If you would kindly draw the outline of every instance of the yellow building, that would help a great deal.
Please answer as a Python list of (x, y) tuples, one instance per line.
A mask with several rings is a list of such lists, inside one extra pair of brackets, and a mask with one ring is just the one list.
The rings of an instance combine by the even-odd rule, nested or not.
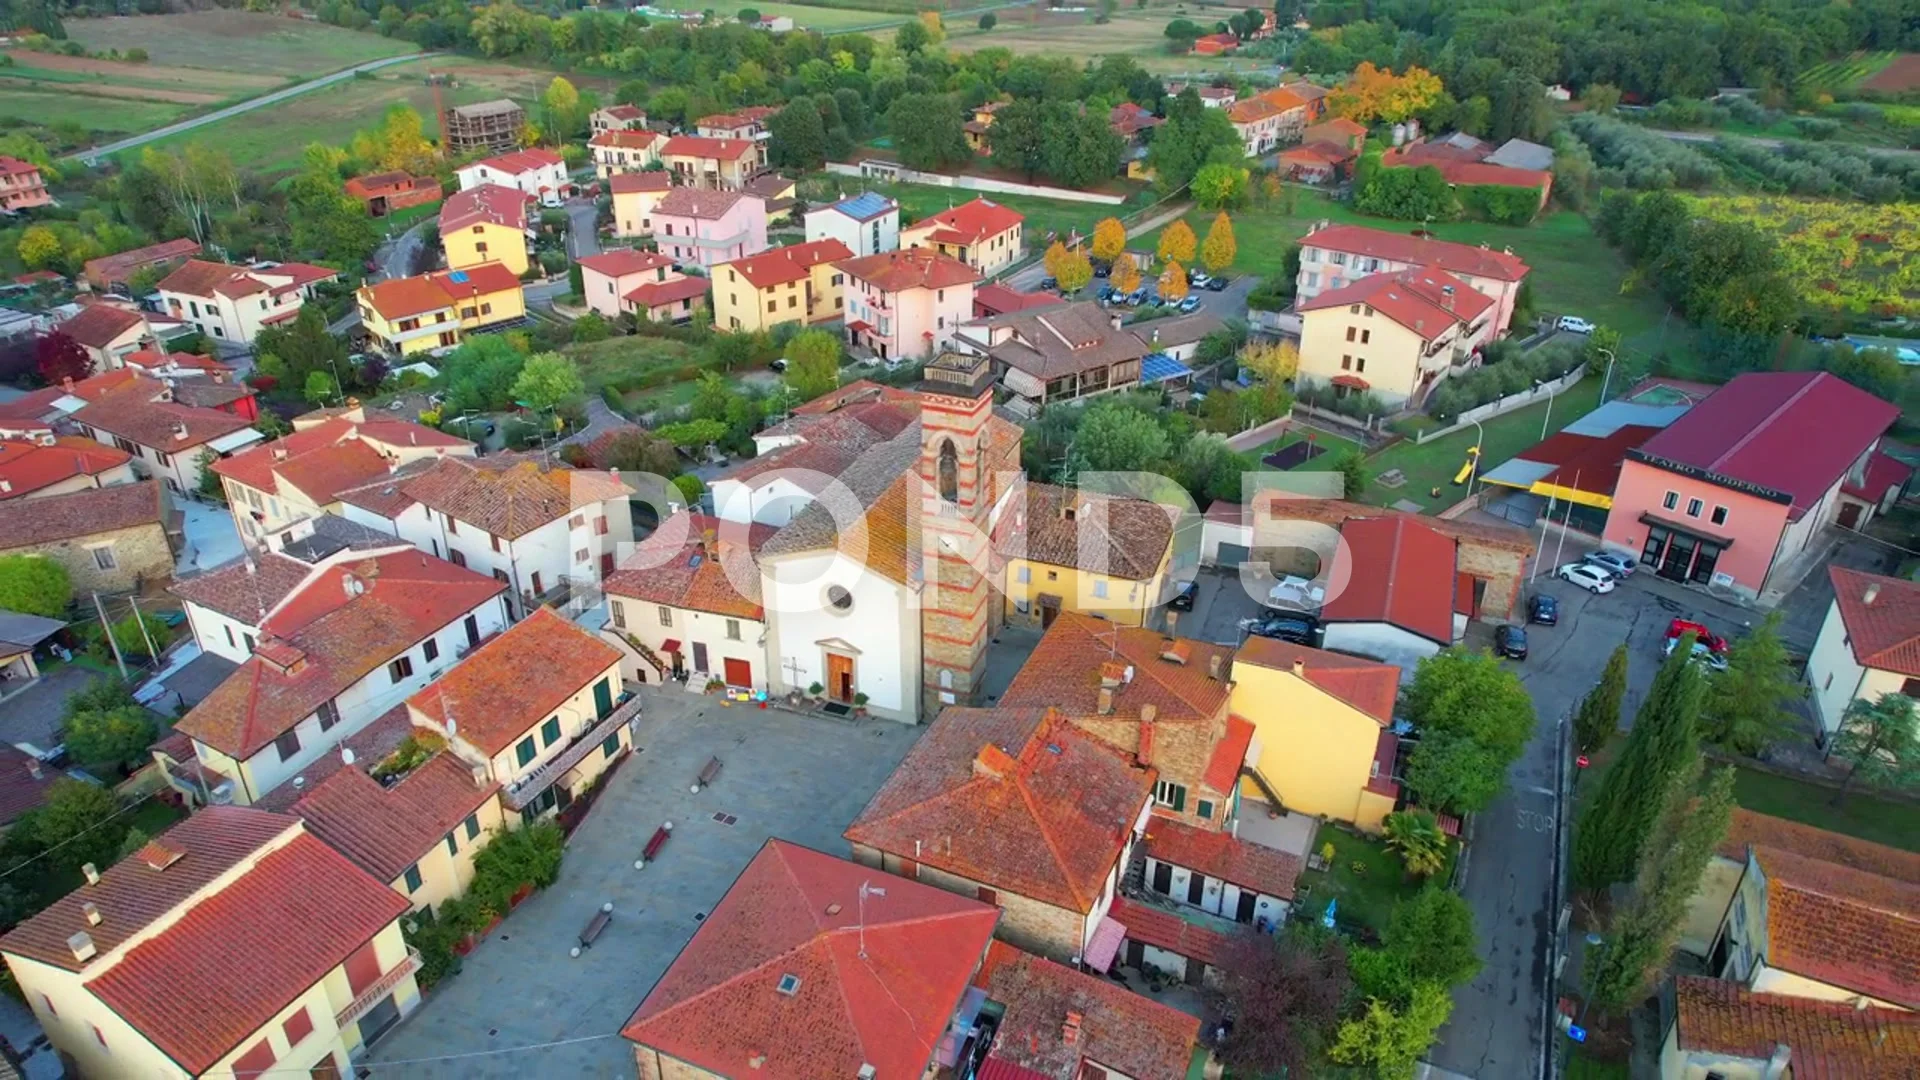
[(1237, 651), (1232, 665), (1232, 713), (1253, 723), (1260, 752), (1255, 768), (1265, 784), (1241, 780), (1243, 799), (1270, 801), (1277, 793), (1289, 811), (1349, 822), (1368, 832), (1378, 832), (1385, 815), (1393, 810), (1399, 789), (1392, 776), (1398, 741), (1390, 730), (1399, 680), (1398, 667), (1254, 635)]
[(833, 265), (833, 261), (851, 258), (853, 253), (840, 240), (824, 239), (777, 248), (712, 268), (715, 326), (728, 331), (764, 330), (785, 322), (813, 323), (844, 316), (844, 273)]
[(519, 322), (527, 317), (521, 281), (502, 263), (488, 263), (412, 277), (388, 280), (362, 286), (357, 295), (363, 328), (372, 346), (402, 358), (458, 345), (466, 333)]
[(614, 235), (627, 238), (652, 236), (654, 229), (651, 217), (654, 208), (671, 188), (672, 174), (661, 170), (616, 174), (607, 181), (612, 201)]
[(1478, 364), (1478, 349), (1498, 335), (1493, 315), (1495, 301), (1454, 276), (1438, 269), (1418, 268), (1392, 273), (1375, 273), (1298, 303), (1302, 324), (1298, 380), (1332, 387), (1337, 396), (1372, 391), (1390, 408), (1421, 403), (1441, 380)]
[(597, 176), (603, 180), (622, 173), (637, 172), (660, 162), (659, 145), (665, 137), (648, 130), (612, 129), (595, 134), (589, 141), (589, 152), (594, 163)]
[(621, 702), (620, 652), (614, 647), (544, 606), (470, 655), (438, 681), (407, 700), (413, 723), (442, 735), (450, 751), (500, 785), (503, 807), (528, 822), (564, 809), (588, 789), (631, 744), (629, 722), (639, 713), (639, 699)]
[(992, 125), (995, 112), (1007, 103), (996, 101), (986, 103), (974, 109), (971, 117), (964, 125), (964, 136), (968, 147), (978, 153), (985, 154), (990, 152), (988, 133)]
[(484, 184), (448, 196), (442, 205), (438, 219), (439, 233), (448, 268), (462, 269), (490, 262), (503, 263), (516, 277), (526, 273), (530, 265), (529, 259), (526, 209), (529, 197), (521, 190), (496, 184)]
[(214, 806), (203, 809), (103, 872), (88, 863), (85, 884), (0, 938), (0, 950), (39, 1023), (72, 1072), (82, 1076), (168, 1078), (286, 1075), (343, 1076), (350, 1072), (350, 1059), (419, 1004), (418, 957), (404, 942), (400, 922), (408, 903), (309, 832), (299, 818), (247, 808)]
[(1004, 617), (1012, 623), (1049, 628), (1062, 611), (1094, 615), (1128, 626), (1140, 626), (1164, 600), (1173, 548), (1173, 511), (1150, 501), (1101, 495), (1029, 481), (1000, 512), (994, 538), (995, 549), (1004, 563)]
[(502, 263), (484, 263), (460, 269), (440, 271), (428, 275), (440, 289), (455, 301), (461, 332), (465, 334), (523, 321), (527, 316), (521, 280)]
[(983, 198), (976, 199), (930, 216), (901, 229), (900, 242), (902, 248), (929, 248), (961, 261), (985, 276), (991, 276), (1015, 262), (1024, 255), (1023, 214)]

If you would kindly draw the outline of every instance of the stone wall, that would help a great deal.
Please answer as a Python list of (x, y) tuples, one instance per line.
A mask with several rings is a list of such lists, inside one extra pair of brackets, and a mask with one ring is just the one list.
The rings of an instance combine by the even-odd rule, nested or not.
[[(90, 592), (113, 593), (131, 592), (141, 585), (170, 579), (174, 566), (174, 557), (161, 524), (156, 521), (140, 526), (73, 538), (37, 546), (0, 551), (0, 555), (36, 554), (55, 560), (67, 569), (76, 596), (83, 598)], [(110, 546), (114, 566), (102, 570), (93, 551), (100, 546)]]
[(952, 874), (856, 843), (852, 848), (852, 858), (856, 862), (969, 898), (982, 899), (982, 888), (992, 890), (994, 903), (1003, 911), (995, 936), (1024, 950), (1065, 963), (1079, 955), (1086, 921), (1085, 915)]

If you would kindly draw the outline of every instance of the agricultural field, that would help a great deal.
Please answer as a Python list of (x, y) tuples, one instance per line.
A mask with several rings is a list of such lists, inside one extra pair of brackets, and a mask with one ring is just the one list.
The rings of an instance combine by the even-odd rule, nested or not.
[(69, 20), (67, 26), (70, 37), (94, 53), (139, 48), (147, 50), (150, 65), (266, 76), (276, 84), (292, 79), (333, 72), (370, 60), (419, 51), (412, 43), (299, 19), (263, 13), (218, 9), (165, 15)]
[(1090, 3), (1086, 12), (1055, 12), (1038, 5), (1023, 5), (996, 10), (997, 25), (987, 32), (977, 29), (977, 15), (949, 15), (946, 20), (949, 48), (963, 53), (989, 47), (1005, 48), (1017, 54), (1050, 54), (1092, 58), (1107, 55), (1134, 56), (1147, 70), (1160, 74), (1209, 73), (1271, 66), (1271, 61), (1169, 54), (1163, 28), (1175, 17), (1189, 17), (1204, 23), (1212, 21), (1207, 12), (1176, 12), (1172, 6), (1156, 6), (1143, 10), (1130, 7), (1115, 12), (1108, 23), (1097, 24)]
[[(1877, 65), (1877, 69), (1866, 75), (1858, 82), (1861, 89), (1896, 93), (1920, 89), (1920, 54), (1906, 53), (1889, 57)], [(1877, 56), (1885, 56), (1888, 54), (1873, 54)]]
[(1689, 200), (1709, 217), (1750, 222), (1777, 238), (1785, 262), (1787, 277), (1803, 289), (1801, 300), (1811, 307), (1888, 315), (1920, 315), (1920, 208), (1910, 202), (1872, 205), (1855, 202), (1767, 196), (1711, 196)]
[(651, 6), (672, 11), (710, 11), (720, 18), (733, 18), (742, 8), (752, 8), (764, 16), (792, 18), (798, 27), (828, 34), (864, 31), (880, 27), (897, 26), (911, 17), (903, 12), (882, 10), (883, 5), (876, 4), (871, 7), (827, 7), (803, 4), (738, 0), (653, 0)]
[(1808, 85), (1828, 90), (1850, 89), (1878, 75), (1901, 55), (1891, 51), (1855, 52), (1844, 59), (1831, 61), (1817, 65), (1802, 73), (1800, 79)]
[(0, 79), (0, 117), (54, 128), (75, 129), (82, 134), (93, 132), (132, 134), (163, 126), (184, 116), (193, 106), (175, 102), (134, 100), (93, 96), (68, 89), (43, 88)]
[[(434, 90), (425, 82), (428, 70), (453, 77), (452, 85), (441, 87), (444, 103), (450, 106), (506, 97), (531, 105), (557, 73), (507, 64), (450, 57), (397, 64), (292, 98), (271, 108), (244, 113), (161, 142), (161, 147), (201, 142), (227, 152), (238, 166), (270, 172), (294, 170), (309, 142), (343, 145), (357, 131), (372, 125), (392, 104), (407, 103), (434, 125)], [(578, 88), (610, 98), (616, 84), (610, 78), (568, 75)]]

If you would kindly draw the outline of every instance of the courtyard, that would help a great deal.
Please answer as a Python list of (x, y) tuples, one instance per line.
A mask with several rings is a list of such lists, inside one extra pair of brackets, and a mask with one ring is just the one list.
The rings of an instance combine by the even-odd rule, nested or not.
[[(382, 1077), (635, 1076), (634, 1055), (618, 1031), (766, 839), (774, 836), (836, 855), (848, 852), (841, 834), (899, 762), (923, 729), (882, 720), (838, 721), (721, 703), (716, 698), (648, 687), (633, 756), (621, 766), (569, 843), (558, 882), (522, 903), (370, 1056)], [(607, 901), (613, 904), (612, 920), (592, 948), (573, 959), (567, 954), (587, 920)], [(633, 865), (654, 830), (667, 820), (675, 827), (666, 847), (643, 871)], [(688, 789), (711, 757), (718, 756), (725, 766), (712, 786), (696, 794)]]

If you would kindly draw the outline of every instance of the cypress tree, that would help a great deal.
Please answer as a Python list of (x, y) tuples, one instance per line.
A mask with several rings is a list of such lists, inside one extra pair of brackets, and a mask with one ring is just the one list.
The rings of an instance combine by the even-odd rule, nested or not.
[(1661, 668), (1639, 710), (1620, 757), (1605, 772), (1592, 802), (1576, 824), (1572, 871), (1578, 888), (1597, 890), (1630, 878), (1661, 810), (1662, 796), (1675, 775), (1695, 761), (1698, 745), (1698, 720), (1705, 689), (1696, 666), (1690, 661), (1692, 634), (1682, 638)]
[(1611, 654), (1599, 682), (1582, 701), (1574, 719), (1576, 748), (1581, 753), (1590, 753), (1602, 747), (1617, 729), (1627, 681), (1627, 651), (1623, 641)]

